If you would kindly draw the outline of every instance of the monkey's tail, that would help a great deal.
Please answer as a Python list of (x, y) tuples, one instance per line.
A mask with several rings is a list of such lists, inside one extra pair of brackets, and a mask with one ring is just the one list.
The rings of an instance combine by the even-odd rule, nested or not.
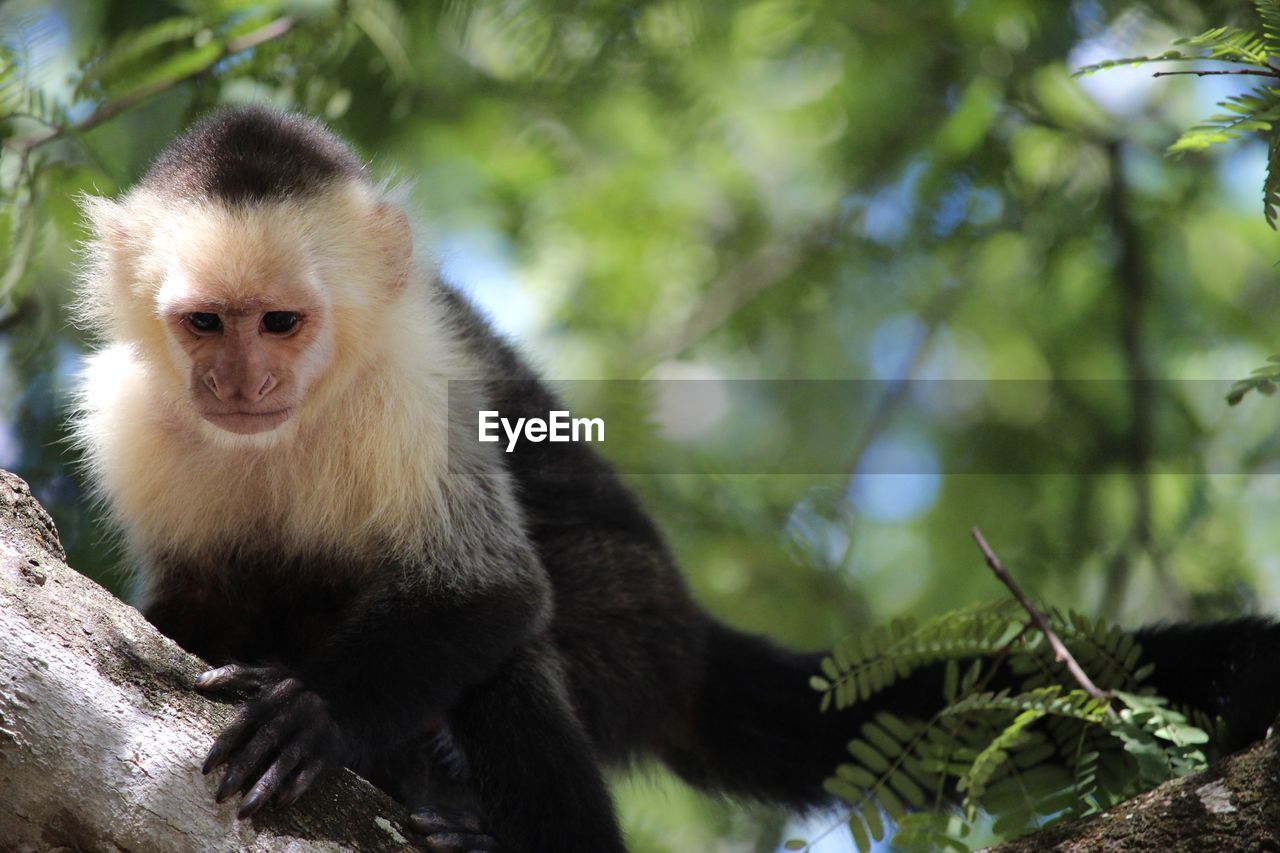
[(834, 802), (821, 784), (847, 756), (845, 745), (856, 733), (856, 723), (848, 713), (820, 712), (820, 695), (807, 684), (811, 676), (819, 673), (820, 654), (792, 652), (764, 638), (714, 623), (710, 627), (703, 675), (694, 695), (689, 722), (665, 746), (663, 758), (681, 777), (694, 786), (746, 798), (777, 803), (799, 811)]

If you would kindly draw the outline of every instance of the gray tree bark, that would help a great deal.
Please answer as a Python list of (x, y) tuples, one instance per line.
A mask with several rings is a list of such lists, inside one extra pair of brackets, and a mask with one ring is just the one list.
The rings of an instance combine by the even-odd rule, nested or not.
[(214, 737), (233, 717), (234, 703), (210, 700), (193, 691), (194, 676), (208, 667), (154, 630), (137, 611), (67, 566), (52, 520), (18, 477), (0, 470), (0, 850), (173, 851), (347, 850), (378, 851), (407, 849), (404, 809), (348, 770), (328, 777), (290, 808), (238, 822), (234, 803), (214, 804), (215, 776), (201, 776), (200, 764)]
[(1200, 773), (1173, 780), (1121, 804), (1101, 815), (1056, 826), (994, 848), (998, 853), (1039, 853), (1044, 850), (1066, 853), (1091, 853), (1095, 851), (1163, 851), (1169, 853), (1196, 851), (1223, 853), (1230, 851), (1280, 851), (1280, 749), (1274, 736), (1243, 752), (1228, 756)]

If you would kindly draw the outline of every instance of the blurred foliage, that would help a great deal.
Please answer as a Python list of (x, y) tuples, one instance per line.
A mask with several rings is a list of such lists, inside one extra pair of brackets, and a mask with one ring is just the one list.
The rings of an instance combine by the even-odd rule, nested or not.
[[(807, 647), (829, 647), (850, 630), (904, 613), (926, 617), (992, 596), (994, 586), (966, 532), (979, 522), (1035, 596), (1128, 622), (1280, 609), (1276, 408), (1257, 400), (1232, 410), (1222, 404), (1231, 382), (1275, 352), (1277, 241), (1255, 208), (1268, 165), (1267, 145), (1246, 139), (1180, 160), (1163, 152), (1212, 103), (1249, 92), (1248, 77), (1150, 79), (1150, 70), (1126, 68), (1076, 81), (1070, 72), (1111, 57), (1159, 54), (1176, 37), (1217, 27), (1258, 28), (1252, 5), (1220, 0), (967, 0), (963, 2), (665, 0), (651, 3), (490, 0), (425, 4), (384, 1), (8, 0), (0, 12), (0, 461), (29, 480), (56, 519), (75, 566), (120, 588), (116, 555), (88, 506), (63, 437), (68, 386), (85, 343), (64, 319), (82, 228), (74, 197), (125, 189), (184, 125), (214, 104), (255, 101), (302, 109), (331, 121), (387, 178), (411, 180), (411, 200), (440, 264), (553, 378), (767, 380), (730, 400), (688, 445), (701, 460), (686, 473), (632, 477), (671, 537), (699, 597), (729, 622)], [(637, 850), (766, 850), (807, 828), (693, 795), (655, 771), (619, 787), (628, 832)], [(834, 417), (822, 394), (786, 394), (795, 379), (869, 380), (870, 396)], [(802, 449), (806, 464), (792, 473), (744, 473), (732, 463), (737, 447)]]
[[(1191, 49), (1191, 53), (1174, 48), (1158, 55), (1109, 59), (1077, 69), (1076, 76), (1086, 75), (1109, 68), (1173, 62), (1195, 62), (1197, 67), (1191, 70), (1161, 71), (1152, 76), (1194, 75), (1199, 77), (1218, 76), (1251, 76), (1280, 81), (1280, 68), (1272, 62), (1271, 55), (1280, 55), (1280, 0), (1253, 0), (1258, 19), (1256, 30), (1225, 26), (1214, 27), (1196, 36), (1177, 39), (1174, 44)], [(1184, 132), (1169, 148), (1170, 153), (1179, 154), (1189, 151), (1202, 151), (1212, 145), (1233, 141), (1251, 133), (1266, 133), (1268, 146), (1268, 171), (1263, 187), (1263, 208), (1268, 222), (1275, 229), (1280, 203), (1280, 133), (1273, 132), (1273, 127), (1280, 118), (1280, 88), (1263, 83), (1243, 93), (1229, 95), (1217, 104), (1224, 112), (1211, 115)], [(1225, 63), (1230, 67), (1205, 67), (1205, 61)]]
[[(859, 852), (888, 837), (893, 850), (970, 849), (990, 842), (977, 822), (989, 823), (992, 835), (1006, 840), (1058, 822), (1094, 815), (1169, 779), (1205, 769), (1208, 734), (1141, 686), (1155, 668), (1142, 662), (1142, 649), (1133, 636), (1105, 620), (1055, 609), (1038, 616), (1092, 680), (1078, 685), (1048, 640), (1017, 601), (1008, 600), (956, 610), (919, 625), (905, 618), (841, 641), (812, 680), (825, 708), (851, 708), (923, 669), (941, 669), (942, 682), (937, 713), (904, 716), (882, 710), (861, 726), (847, 746), (849, 757), (824, 784), (829, 791), (849, 804), (848, 826)], [(805, 839), (792, 839), (786, 849), (811, 850)], [(963, 798), (959, 815), (949, 796), (953, 791)]]

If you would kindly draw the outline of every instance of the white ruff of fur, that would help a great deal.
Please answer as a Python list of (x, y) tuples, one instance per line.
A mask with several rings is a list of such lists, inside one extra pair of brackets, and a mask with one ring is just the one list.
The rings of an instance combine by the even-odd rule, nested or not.
[[(436, 297), (430, 273), (408, 259), (396, 264), (370, 224), (384, 199), (379, 192), (351, 183), (307, 203), (288, 202), (233, 210), (216, 205), (177, 204), (137, 192), (117, 204), (95, 199), (86, 204), (98, 230), (82, 280), (81, 316), (104, 334), (109, 344), (89, 358), (83, 375), (75, 431), (101, 496), (126, 534), (129, 551), (147, 567), (147, 555), (215, 556), (231, 543), (279, 547), (286, 553), (343, 555), (372, 565), (377, 556), (408, 560), (424, 553), (448, 518), (448, 380), (473, 378)], [(305, 273), (329, 302), (325, 309), (333, 335), (315, 357), (325, 363), (295, 415), (273, 432), (244, 436), (216, 429), (193, 411), (181, 351), (156, 315), (157, 303), (182, 286), (179, 270), (219, 284), (229, 297), (254, 295), (261, 268), (279, 258), (305, 261)]]

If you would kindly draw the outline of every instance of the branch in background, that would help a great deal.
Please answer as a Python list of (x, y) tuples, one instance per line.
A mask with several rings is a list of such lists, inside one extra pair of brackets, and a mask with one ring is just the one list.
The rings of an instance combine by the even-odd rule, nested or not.
[(717, 279), (708, 287), (706, 295), (689, 315), (676, 334), (645, 347), (647, 354), (644, 359), (646, 363), (660, 363), (679, 355), (711, 332), (719, 328), (747, 304), (799, 268), (814, 247), (826, 246), (826, 239), (843, 219), (843, 215), (838, 211), (819, 220), (792, 238), (764, 247)]
[(159, 82), (146, 86), (103, 104), (91, 114), (74, 124), (51, 128), (32, 136), (12, 141), (9, 145), (24, 155), (34, 149), (70, 134), (85, 132), (109, 120), (154, 96), (202, 75), (218, 64), (233, 56), (284, 36), (295, 26), (296, 20), (290, 16), (282, 16), (253, 31), (227, 42), (221, 52), (207, 64), (175, 79)]
[[(1115, 279), (1119, 297), (1118, 336), (1125, 367), (1130, 403), (1130, 424), (1125, 446), (1130, 482), (1135, 503), (1134, 518), (1128, 544), (1135, 545), (1149, 556), (1165, 590), (1176, 591), (1178, 587), (1168, 576), (1155, 542), (1150, 462), (1154, 431), (1155, 401), (1146, 332), (1152, 277), (1145, 262), (1144, 248), (1130, 209), (1128, 188), (1125, 181), (1120, 140), (1111, 140), (1105, 145), (1110, 175), (1108, 205), (1117, 251)], [(1124, 600), (1130, 578), (1132, 561), (1126, 547), (1121, 549), (1109, 569), (1103, 601), (1113, 614)], [(1174, 600), (1175, 610), (1185, 610), (1185, 601)]]
[(1169, 76), (1190, 75), (1198, 77), (1232, 75), (1238, 75), (1261, 76), (1275, 78), (1280, 78), (1280, 72), (1255, 69), (1235, 69), (1233, 70), (1188, 70), (1155, 72), (1151, 75), (1156, 78)]
[(891, 422), (894, 414), (907, 397), (912, 382), (923, 367), (939, 330), (960, 304), (967, 288), (955, 287), (938, 291), (930, 302), (919, 314), (924, 323), (924, 333), (912, 351), (901, 377), (886, 382), (886, 390), (854, 447), (848, 471), (849, 479), (856, 474), (858, 465), (868, 449)]
[(1109, 702), (1111, 695), (1096, 686), (1080, 666), (1065, 645), (1052, 629), (1044, 615), (1032, 603), (1003, 566), (976, 526), (970, 532), (983, 554), (986, 562), (996, 576), (1010, 591), (1018, 602), (1027, 612), (1035, 625), (1044, 635), (1055, 653), (1056, 660), (1065, 664), (1069, 672), (1086, 692), (1095, 699)]

